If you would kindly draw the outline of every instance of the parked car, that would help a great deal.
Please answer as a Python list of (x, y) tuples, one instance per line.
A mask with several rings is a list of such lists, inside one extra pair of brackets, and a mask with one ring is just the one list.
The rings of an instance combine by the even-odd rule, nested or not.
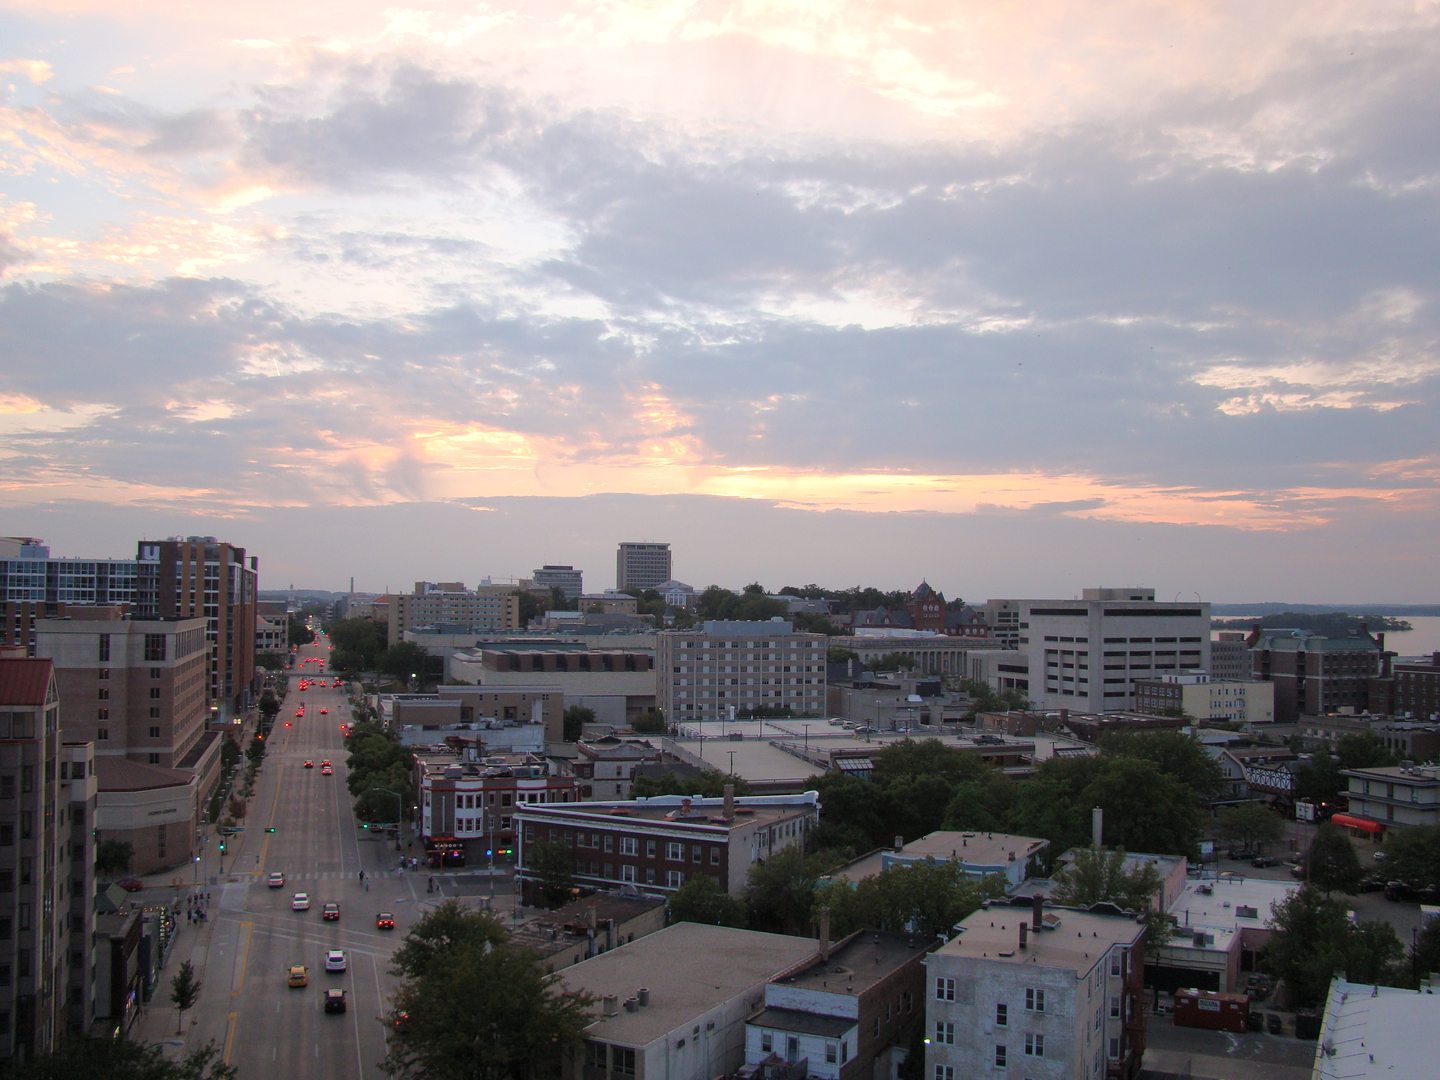
[(114, 883), (128, 892), (137, 892), (143, 890), (145, 886), (141, 880), (131, 877), (120, 879)]
[(1256, 857), (1256, 853), (1248, 849), (1237, 849), (1231, 848), (1228, 853), (1228, 858), (1239, 860), (1250, 860)]
[(1279, 865), (1279, 860), (1273, 856), (1265, 855), (1255, 857), (1251, 861), (1252, 867), (1259, 868), (1271, 868)]

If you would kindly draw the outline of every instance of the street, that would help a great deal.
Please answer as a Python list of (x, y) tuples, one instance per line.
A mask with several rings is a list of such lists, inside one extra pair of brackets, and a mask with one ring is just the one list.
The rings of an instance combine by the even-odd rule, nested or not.
[[(242, 1078), (274, 1075), (278, 1067), (300, 1075), (378, 1079), (385, 1048), (382, 1014), (396, 981), (388, 972), (390, 955), (411, 924), (437, 901), (460, 893), (473, 898), (490, 895), (489, 880), (474, 873), (436, 875), (437, 893), (427, 894), (428, 870), (400, 871), (395, 843), (358, 828), (352, 813), (340, 724), (351, 719), (343, 688), (297, 688), (300, 675), (314, 676), (318, 665), (297, 663), (285, 704), (277, 718), (242, 833), (230, 839), (222, 873), (212, 865), (204, 872), (212, 876), (207, 923), (191, 925), (182, 917), (189, 886), (173, 893), (183, 909), (178, 938), (141, 1027), (142, 1038), (189, 1051), (213, 1039)], [(204, 987), (197, 1005), (185, 1015), (185, 1035), (176, 1037), (176, 1011), (169, 1006), (169, 982), (185, 959), (191, 960)], [(323, 1013), (324, 991), (332, 986), (346, 989), (349, 1009), (342, 1015)], [(349, 962), (346, 973), (325, 973), (325, 953), (343, 949)], [(309, 986), (288, 988), (287, 968), (300, 963), (308, 968)], [(339, 921), (322, 922), (321, 911), (327, 901), (341, 904)], [(395, 915), (395, 930), (377, 930), (376, 915), (383, 910)], [(494, 882), (501, 908), (512, 895), (508, 877)], [(300, 656), (328, 657), (328, 645), (321, 642), (301, 649)], [(309, 910), (291, 910), (295, 892), (309, 893)], [(284, 887), (268, 888), (266, 877), (275, 870), (285, 874)], [(322, 760), (333, 762), (334, 775), (321, 775)], [(158, 902), (161, 889), (147, 890), (146, 902)], [(207, 857), (213, 865), (216, 847), (210, 844)], [(302, 701), (306, 716), (293, 716)]]

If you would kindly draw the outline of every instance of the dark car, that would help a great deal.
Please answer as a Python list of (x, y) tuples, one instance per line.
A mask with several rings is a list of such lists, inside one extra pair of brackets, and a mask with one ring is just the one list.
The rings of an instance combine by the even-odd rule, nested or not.
[(322, 919), (326, 921), (336, 921), (340, 919), (341, 912), (339, 904), (334, 902), (324, 903), (322, 911)]
[(1265, 855), (1255, 857), (1251, 861), (1252, 867), (1259, 868), (1271, 868), (1279, 865), (1279, 860), (1273, 856)]
[(136, 892), (144, 889), (144, 883), (138, 879), (132, 877), (120, 879), (114, 883), (119, 886), (127, 892)]
[(1256, 857), (1256, 853), (1247, 849), (1235, 849), (1231, 848), (1228, 853), (1228, 858), (1239, 860), (1250, 860)]
[(329, 1013), (346, 1013), (346, 992), (340, 988), (330, 988), (325, 991), (324, 1004), (324, 1012)]
[(395, 923), (393, 915), (388, 912), (382, 912), (377, 915), (376, 925), (378, 929), (395, 929)]

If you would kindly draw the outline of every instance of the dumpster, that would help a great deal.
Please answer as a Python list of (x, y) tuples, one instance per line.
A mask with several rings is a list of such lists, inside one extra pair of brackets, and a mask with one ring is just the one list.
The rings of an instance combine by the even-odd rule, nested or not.
[(1248, 1029), (1249, 999), (1245, 994), (1211, 992), (1194, 989), (1181, 989), (1174, 992), (1174, 1025), (1238, 1032), (1244, 1032)]

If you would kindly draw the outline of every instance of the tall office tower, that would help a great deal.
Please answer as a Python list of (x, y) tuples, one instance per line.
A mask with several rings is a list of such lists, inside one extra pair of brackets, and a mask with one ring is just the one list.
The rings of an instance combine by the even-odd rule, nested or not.
[(569, 565), (552, 565), (548, 564), (532, 572), (532, 581), (534, 586), (544, 588), (560, 588), (567, 601), (573, 601), (583, 593), (582, 572)]
[(136, 595), (134, 611), (137, 618), (173, 620), (198, 617), (206, 620), (205, 636), (211, 650), (207, 691), (210, 708), (223, 716), (246, 708), (254, 691), (255, 667), (254, 660), (258, 559), (251, 557), (247, 566), (245, 549), (207, 537), (191, 537), (139, 542)]
[(616, 590), (655, 588), (671, 579), (672, 558), (669, 543), (654, 543), (620, 542), (617, 553)]
[[(58, 761), (60, 756), (59, 697), (51, 661), (25, 658), (20, 648), (0, 649), (0, 1058), (31, 1057), (48, 1052), (68, 1019), (70, 944), (66, 884), (76, 873), (68, 844), (63, 842)], [(88, 969), (88, 955), (81, 960)]]

